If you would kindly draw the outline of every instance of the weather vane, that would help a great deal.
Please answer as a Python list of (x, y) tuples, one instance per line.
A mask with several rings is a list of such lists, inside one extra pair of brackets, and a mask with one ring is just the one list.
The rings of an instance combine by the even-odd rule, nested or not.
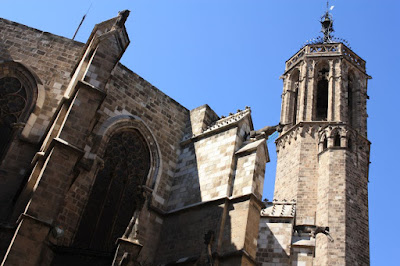
[(333, 19), (331, 14), (330, 11), (332, 11), (334, 7), (329, 5), (329, 0), (327, 0), (326, 3), (326, 10), (324, 14), (321, 18), (320, 21), (322, 27), (321, 30), (322, 34), (323, 32), (323, 37), (319, 36), (310, 40), (306, 41), (303, 46), (310, 44), (319, 44), (330, 43), (341, 42), (345, 44), (350, 48), (349, 44), (345, 39), (334, 37), (332, 33), (334, 32), (333, 23)]
[(331, 9), (329, 9), (329, 0), (327, 2), (327, 9), (325, 13), (321, 18), (321, 23), (322, 27), (321, 31), (324, 35), (323, 39), (323, 43), (329, 43), (333, 42), (331, 33), (334, 32), (333, 25), (333, 21), (332, 16), (329, 12), (329, 10), (332, 10), (334, 6), (331, 7)]

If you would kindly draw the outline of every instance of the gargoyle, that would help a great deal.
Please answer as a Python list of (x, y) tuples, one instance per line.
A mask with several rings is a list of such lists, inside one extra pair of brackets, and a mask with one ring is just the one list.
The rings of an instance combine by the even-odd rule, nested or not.
[(312, 237), (314, 237), (315, 238), (317, 234), (322, 233), (326, 235), (331, 242), (334, 242), (334, 240), (330, 234), (329, 231), (329, 227), (321, 227), (317, 226), (314, 232), (312, 232)]
[(322, 233), (327, 236), (330, 241), (333, 242), (334, 240), (330, 234), (329, 231), (329, 227), (323, 227), (312, 225), (296, 225), (294, 228), (294, 232), (297, 232), (298, 236), (300, 236), (302, 232), (303, 233), (309, 233), (312, 238), (315, 238), (317, 234)]
[(250, 133), (249, 137), (252, 138), (256, 138), (259, 136), (263, 135), (264, 138), (269, 138), (267, 137), (271, 135), (276, 131), (281, 132), (284, 126), (284, 125), (279, 123), (278, 125), (272, 126), (266, 126), (256, 131), (250, 131)]

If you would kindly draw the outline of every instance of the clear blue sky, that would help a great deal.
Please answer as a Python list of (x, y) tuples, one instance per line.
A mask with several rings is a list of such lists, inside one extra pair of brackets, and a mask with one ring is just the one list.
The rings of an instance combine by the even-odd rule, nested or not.
[[(121, 62), (189, 109), (208, 103), (219, 115), (226, 115), (248, 105), (252, 108), (254, 125), (256, 129), (279, 122), (282, 87), (282, 81), (278, 78), (283, 72), (285, 63), (308, 39), (318, 36), (320, 28), (319, 19), (327, 6), (324, 0), (287, 0), (283, 1), (251, 0), (158, 0), (103, 1), (99, 0), (39, 1), (1, 0), (0, 16), (38, 29), (71, 38), (82, 17), (92, 3), (91, 9), (76, 39), (85, 42), (95, 24), (115, 16), (119, 10), (128, 9), (132, 12), (126, 24), (131, 43)], [(369, 81), (368, 124), (368, 138), (372, 142), (369, 191), (370, 219), (371, 265), (394, 265), (400, 252), (398, 223), (400, 219), (399, 195), (400, 181), (398, 154), (400, 147), (397, 137), (400, 127), (399, 111), (396, 107), (400, 106), (399, 65), (400, 1), (391, 0), (331, 0), (335, 22), (336, 36), (348, 39), (353, 51), (367, 61), (367, 72), (374, 78)], [(264, 196), (272, 200), (276, 160), (274, 143), (269, 143), (272, 160), (267, 166)]]

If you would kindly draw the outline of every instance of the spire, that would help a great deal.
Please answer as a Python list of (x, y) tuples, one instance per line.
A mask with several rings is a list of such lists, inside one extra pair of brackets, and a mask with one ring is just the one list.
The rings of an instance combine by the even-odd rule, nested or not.
[(325, 14), (321, 17), (321, 21), (320, 22), (322, 26), (321, 32), (324, 34), (323, 39), (323, 43), (329, 43), (333, 42), (332, 40), (333, 36), (331, 35), (334, 30), (333, 27), (333, 21), (332, 16), (329, 11), (333, 9), (334, 6), (333, 6), (329, 8), (329, 1), (327, 1), (327, 6)]

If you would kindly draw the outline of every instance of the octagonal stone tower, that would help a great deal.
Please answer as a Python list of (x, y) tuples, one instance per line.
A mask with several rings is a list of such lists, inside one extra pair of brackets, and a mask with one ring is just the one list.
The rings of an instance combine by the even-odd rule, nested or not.
[[(323, 27), (324, 37), (320, 42), (306, 45), (286, 62), (286, 68), (282, 77), (284, 85), (282, 97), (281, 123), (285, 126), (276, 142), (278, 156), (274, 200), (261, 214), (260, 233), (258, 249), (258, 261), (265, 265), (314, 265), (369, 265), (368, 185), (368, 178), (370, 143), (367, 138), (367, 82), (370, 77), (366, 72), (365, 62), (343, 43), (333, 41), (330, 34), (333, 30), (331, 17), (327, 11), (321, 22)], [(285, 215), (285, 208), (293, 211), (290, 215)], [(288, 224), (292, 224), (293, 231), (286, 228)]]

